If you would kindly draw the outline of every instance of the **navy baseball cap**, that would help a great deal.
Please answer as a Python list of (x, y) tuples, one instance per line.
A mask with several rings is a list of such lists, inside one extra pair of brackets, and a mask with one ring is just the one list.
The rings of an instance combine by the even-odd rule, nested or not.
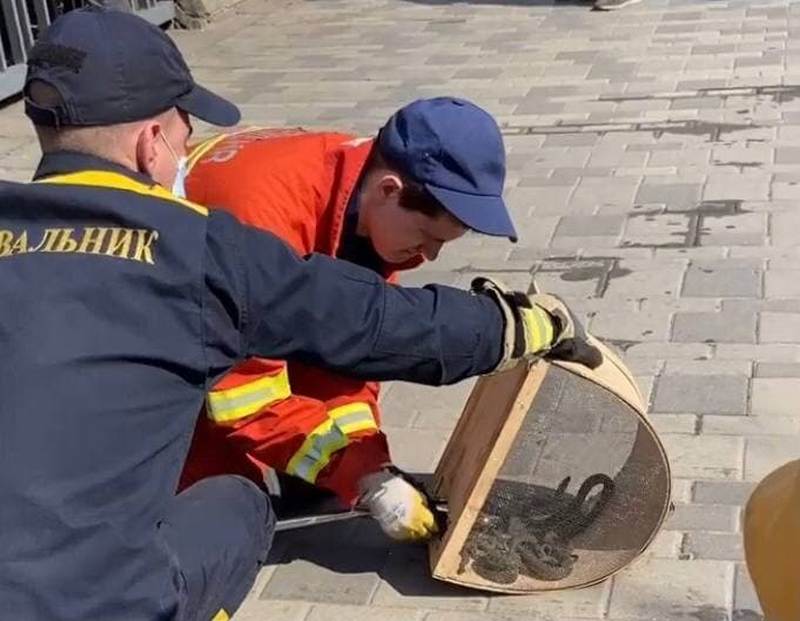
[(422, 184), (442, 205), (445, 209), (471, 229), (484, 234), (507, 237), (515, 242), (517, 238), (516, 231), (502, 196), (505, 174), (505, 151), (499, 127), (490, 114), (468, 101), (451, 97), (441, 97), (415, 101), (396, 112), (381, 130), (377, 139), (380, 152), (386, 161)]
[(41, 36), (31, 50), (26, 77), (26, 96), (31, 83), (39, 80), (58, 91), (61, 102), (52, 106), (26, 98), (25, 111), (35, 124), (51, 126), (96, 126), (138, 121), (153, 117), (173, 107), (212, 124), (223, 126), (235, 125), (240, 119), (239, 110), (234, 104), (196, 84), (179, 50), (170, 38), (157, 27), (134, 14), (92, 6), (67, 13), (57, 19)]

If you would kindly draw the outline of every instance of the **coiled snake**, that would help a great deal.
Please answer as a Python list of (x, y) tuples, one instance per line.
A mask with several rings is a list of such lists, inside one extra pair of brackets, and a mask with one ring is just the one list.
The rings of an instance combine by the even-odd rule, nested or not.
[[(542, 508), (515, 503), (518, 510), (502, 516), (496, 511), (482, 511), (464, 547), (459, 573), (463, 572), (471, 560), (471, 569), (484, 579), (501, 584), (512, 584), (521, 575), (544, 581), (559, 581), (570, 574), (578, 557), (573, 552), (572, 539), (591, 525), (607, 504), (614, 492), (614, 481), (605, 474), (597, 473), (584, 480), (574, 498), (565, 492), (572, 478), (565, 477), (546, 504), (555, 508), (542, 517), (534, 515)], [(590, 493), (599, 485), (601, 490), (590, 498), (588, 511), (584, 506)]]

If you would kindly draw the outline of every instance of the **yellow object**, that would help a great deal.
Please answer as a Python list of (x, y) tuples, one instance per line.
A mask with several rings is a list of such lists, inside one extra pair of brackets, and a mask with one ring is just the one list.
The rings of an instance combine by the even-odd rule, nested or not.
[(744, 541), (746, 562), (766, 619), (770, 621), (800, 621), (800, 589), (797, 582), (800, 577), (800, 460), (788, 463), (771, 473), (759, 483), (747, 503), (744, 519)]
[(228, 614), (224, 609), (220, 609), (218, 613), (213, 617), (211, 621), (229, 621), (230, 619), (229, 615)]
[(268, 405), (288, 398), (291, 394), (288, 372), (285, 367), (277, 375), (264, 377), (249, 383), (229, 389), (211, 391), (207, 397), (208, 413), (211, 419), (218, 423), (229, 423), (250, 416)]
[(532, 308), (519, 307), (519, 311), (521, 315), (525, 332), (526, 354), (535, 354), (549, 349), (553, 346), (554, 336), (553, 321), (547, 311), (537, 305)]
[(173, 202), (188, 208), (193, 211), (202, 215), (208, 216), (208, 209), (202, 206), (187, 200), (175, 197), (170, 191), (157, 184), (148, 185), (137, 181), (121, 174), (103, 171), (84, 171), (49, 177), (38, 180), (34, 183), (39, 183), (59, 185), (71, 185), (108, 188), (150, 196)]
[(349, 436), (358, 432), (378, 428), (369, 404), (362, 402), (354, 402), (327, 411), (328, 419), (316, 427), (306, 438), (287, 466), (286, 472), (310, 483), (315, 483), (318, 475), (329, 463), (334, 453), (348, 446), (350, 440)]

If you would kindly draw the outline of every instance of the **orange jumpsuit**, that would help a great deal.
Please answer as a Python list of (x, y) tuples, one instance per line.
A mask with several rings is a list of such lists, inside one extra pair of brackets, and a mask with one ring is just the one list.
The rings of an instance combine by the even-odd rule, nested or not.
[[(331, 490), (350, 505), (358, 498), (358, 478), (390, 462), (387, 440), (379, 428), (378, 383), (356, 380), (298, 363), (251, 358), (234, 369), (209, 392), (204, 416), (200, 417), (181, 483), (182, 487), (214, 474), (237, 473), (262, 483), (266, 466), (297, 476), (311, 483)], [(188, 197), (198, 203), (228, 210), (247, 224), (269, 231), (286, 241), (301, 255), (313, 252), (336, 256), (340, 245), (346, 210), (374, 141), (336, 133), (307, 133), (300, 130), (253, 129), (210, 139), (195, 148), (189, 158), (190, 173), (186, 185)], [(421, 260), (401, 266), (384, 265), (383, 276), (391, 279), (394, 271), (418, 265)]]

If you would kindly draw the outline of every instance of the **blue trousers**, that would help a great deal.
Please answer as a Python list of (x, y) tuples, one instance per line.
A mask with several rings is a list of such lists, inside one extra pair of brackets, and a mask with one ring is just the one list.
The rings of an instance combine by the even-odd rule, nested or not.
[(230, 616), (239, 607), (253, 584), (260, 567), (265, 561), (273, 539), (275, 518), (267, 495), (247, 479), (233, 475), (214, 477), (200, 481), (175, 497), (160, 527), (161, 534), (178, 561), (185, 585), (186, 599), (178, 618), (182, 621), (211, 621), (223, 610)]

